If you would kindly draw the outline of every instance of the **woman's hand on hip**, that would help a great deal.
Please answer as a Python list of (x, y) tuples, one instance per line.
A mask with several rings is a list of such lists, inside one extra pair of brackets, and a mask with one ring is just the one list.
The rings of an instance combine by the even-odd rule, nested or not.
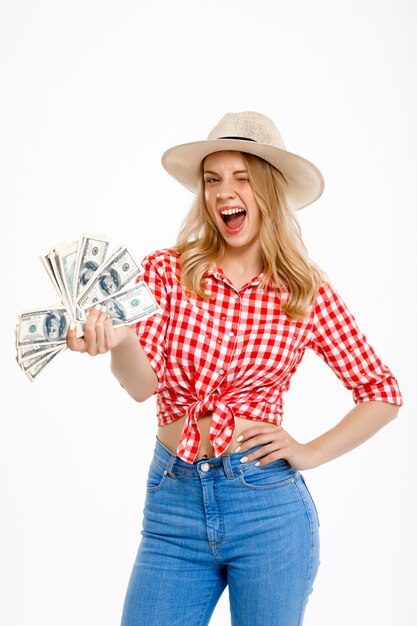
[(85, 323), (84, 336), (78, 339), (76, 329), (69, 329), (67, 335), (67, 343), (70, 350), (83, 353), (86, 352), (92, 356), (105, 353), (112, 349), (117, 347), (135, 332), (128, 326), (124, 326), (114, 329), (112, 320), (105, 307), (98, 305), (95, 308), (91, 309)]
[(280, 459), (284, 459), (293, 467), (298, 470), (304, 470), (317, 466), (314, 451), (309, 444), (303, 444), (298, 442), (285, 431), (281, 426), (277, 426), (270, 424), (258, 424), (246, 430), (237, 438), (237, 446), (234, 451), (243, 452), (258, 445), (263, 447), (247, 455), (245, 462), (257, 460), (260, 466), (267, 465), (267, 464)]

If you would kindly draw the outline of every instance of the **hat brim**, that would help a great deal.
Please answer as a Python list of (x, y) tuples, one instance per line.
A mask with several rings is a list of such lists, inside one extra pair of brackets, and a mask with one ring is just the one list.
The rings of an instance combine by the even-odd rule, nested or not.
[(162, 164), (166, 171), (186, 188), (194, 193), (198, 190), (201, 163), (207, 155), (221, 151), (237, 151), (252, 154), (265, 160), (281, 172), (287, 183), (287, 192), (291, 206), (296, 210), (301, 209), (310, 204), (320, 197), (324, 188), (324, 180), (322, 174), (314, 164), (302, 157), (287, 150), (264, 144), (238, 139), (214, 139), (178, 145), (165, 151), (161, 158)]

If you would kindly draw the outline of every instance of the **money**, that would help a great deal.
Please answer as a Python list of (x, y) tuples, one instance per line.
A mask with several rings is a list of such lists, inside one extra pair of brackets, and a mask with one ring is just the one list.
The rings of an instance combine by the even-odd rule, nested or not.
[(116, 327), (131, 324), (146, 318), (161, 310), (157, 304), (146, 283), (142, 280), (136, 286), (100, 301), (100, 304), (106, 306), (107, 311), (113, 322), (113, 326)]
[(23, 370), (29, 378), (30, 380), (34, 380), (39, 374), (58, 354), (66, 349), (66, 346), (63, 346), (58, 349), (56, 349), (50, 352), (45, 356), (41, 359), (38, 359), (37, 362), (31, 364), (29, 368), (22, 367)]
[(17, 343), (18, 348), (25, 345), (48, 344), (52, 342), (57, 343), (65, 343), (67, 330), (69, 325), (69, 316), (66, 308), (56, 307), (25, 312), (19, 316)]
[(105, 259), (110, 241), (105, 237), (97, 235), (83, 235), (78, 248), (74, 276), (74, 283), (73, 298), (76, 303), (82, 293), (86, 288), (91, 278), (96, 272)]
[(75, 317), (74, 293), (75, 287), (75, 272), (76, 260), (78, 249), (78, 240), (71, 243), (62, 245), (56, 248), (55, 251), (59, 272), (62, 279), (62, 282), (65, 294), (65, 299), (68, 304), (72, 319), (76, 318)]
[(77, 254), (78, 242), (76, 241), (57, 246), (44, 255), (41, 255), (41, 260), (51, 280), (61, 299), (62, 303), (67, 309), (73, 321), (75, 318), (75, 307), (73, 294), (74, 288), (74, 281), (75, 263)]
[(17, 351), (17, 359), (19, 363), (45, 353), (55, 349), (62, 346), (62, 342), (53, 342), (47, 345), (43, 344), (28, 344), (16, 347)]
[(122, 247), (98, 268), (96, 273), (91, 279), (85, 290), (77, 301), (79, 308), (84, 311), (105, 298), (114, 295), (130, 282), (139, 276), (141, 272), (139, 265), (135, 262), (132, 255), (126, 247)]
[(33, 381), (55, 357), (67, 348), (66, 336), (70, 323), (75, 322), (78, 339), (84, 335), (84, 323), (90, 308), (98, 303), (105, 305), (115, 327), (126, 325), (146, 319), (160, 310), (158, 305), (145, 282), (140, 280), (142, 270), (127, 247), (121, 246), (106, 260), (109, 242), (106, 237), (98, 235), (82, 235), (79, 240), (59, 244), (40, 256), (41, 260), (50, 279), (60, 298), (60, 303), (54, 306), (25, 311), (19, 315), (16, 331), (16, 360), (29, 379)]
[(18, 363), (32, 382), (52, 359), (67, 347), (65, 337), (69, 321), (69, 316), (65, 308), (58, 306), (21, 313), (19, 317), (19, 322), (16, 328), (16, 357)]
[(68, 311), (72, 322), (82, 318), (76, 303), (80, 295), (86, 288), (87, 284), (105, 259), (109, 243), (108, 239), (100, 235), (83, 235), (79, 241), (59, 244), (40, 257), (49, 277), (59, 296), (62, 303)]
[(57, 347), (51, 348), (47, 347), (47, 348), (43, 347), (42, 351), (35, 355), (28, 357), (22, 357), (20, 352), (18, 350), (18, 357), (17, 359), (23, 370), (26, 371), (36, 364), (45, 359), (45, 358), (53, 353), (59, 352), (64, 346), (66, 344), (60, 344), (58, 348)]

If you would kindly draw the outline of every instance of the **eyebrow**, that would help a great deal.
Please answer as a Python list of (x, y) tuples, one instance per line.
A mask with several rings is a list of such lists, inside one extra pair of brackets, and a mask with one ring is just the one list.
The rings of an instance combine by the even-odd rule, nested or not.
[[(233, 175), (240, 174), (247, 174), (248, 172), (248, 170), (237, 170), (233, 172)], [(210, 170), (204, 170), (203, 174), (213, 174), (218, 175), (218, 173)]]

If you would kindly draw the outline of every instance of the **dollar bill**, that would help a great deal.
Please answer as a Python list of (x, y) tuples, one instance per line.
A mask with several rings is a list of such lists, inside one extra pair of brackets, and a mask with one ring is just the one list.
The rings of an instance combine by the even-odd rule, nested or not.
[(44, 344), (27, 344), (17, 348), (16, 353), (18, 363), (29, 361), (39, 356), (43, 356), (59, 347), (62, 347), (63, 343), (59, 341), (58, 343)]
[(85, 290), (92, 277), (105, 260), (109, 244), (109, 240), (106, 237), (98, 235), (83, 235), (78, 248), (74, 274), (74, 281), (73, 300), (76, 303), (81, 295)]
[(37, 364), (41, 362), (50, 356), (54, 353), (58, 353), (65, 348), (66, 348), (65, 344), (60, 344), (59, 347), (51, 348), (46, 349), (36, 355), (18, 360), (19, 364), (25, 373), (30, 369)]
[[(17, 332), (17, 348), (29, 345), (44, 345), (60, 343), (66, 343), (66, 335), (70, 321), (70, 317), (67, 311), (64, 307), (56, 306), (55, 307), (40, 309), (24, 312), (19, 316), (19, 322)], [(81, 324), (77, 324), (77, 336), (83, 335), (83, 328)]]
[(135, 278), (140, 275), (141, 269), (134, 259), (129, 250), (125, 247), (121, 247), (106, 261), (102, 265), (91, 280), (77, 302), (81, 310), (84, 311), (105, 298), (114, 295)]
[(47, 253), (40, 256), (42, 262), (59, 296), (62, 303), (67, 309), (70, 314), (71, 319), (75, 320), (76, 309), (74, 299), (74, 278), (75, 268), (78, 246), (78, 241), (61, 244), (56, 246)]
[(60, 245), (54, 249), (56, 259), (61, 279), (65, 293), (65, 299), (68, 303), (72, 320), (75, 320), (76, 310), (74, 298), (75, 282), (75, 270), (78, 247), (78, 240), (70, 243)]
[(29, 379), (33, 381), (44, 369), (58, 354), (66, 349), (66, 344), (60, 348), (53, 351), (44, 358), (30, 367), (26, 370), (24, 370)]
[(49, 251), (46, 253), (39, 256), (49, 277), (55, 289), (59, 295), (61, 299), (61, 303), (63, 304), (61, 294), (61, 289), (59, 285), (53, 268), (49, 256), (52, 253)]
[(100, 301), (101, 304), (106, 306), (108, 314), (112, 318), (114, 327), (126, 325), (142, 320), (146, 319), (160, 310), (160, 308), (154, 298), (147, 284), (143, 280), (135, 286), (129, 289), (120, 292), (115, 295)]
[(68, 312), (71, 312), (71, 300), (69, 299), (65, 289), (65, 286), (61, 275), (59, 269), (57, 257), (54, 251), (48, 254), (48, 259), (57, 282), (59, 288), (59, 292), (61, 299), (62, 304), (64, 305)]

